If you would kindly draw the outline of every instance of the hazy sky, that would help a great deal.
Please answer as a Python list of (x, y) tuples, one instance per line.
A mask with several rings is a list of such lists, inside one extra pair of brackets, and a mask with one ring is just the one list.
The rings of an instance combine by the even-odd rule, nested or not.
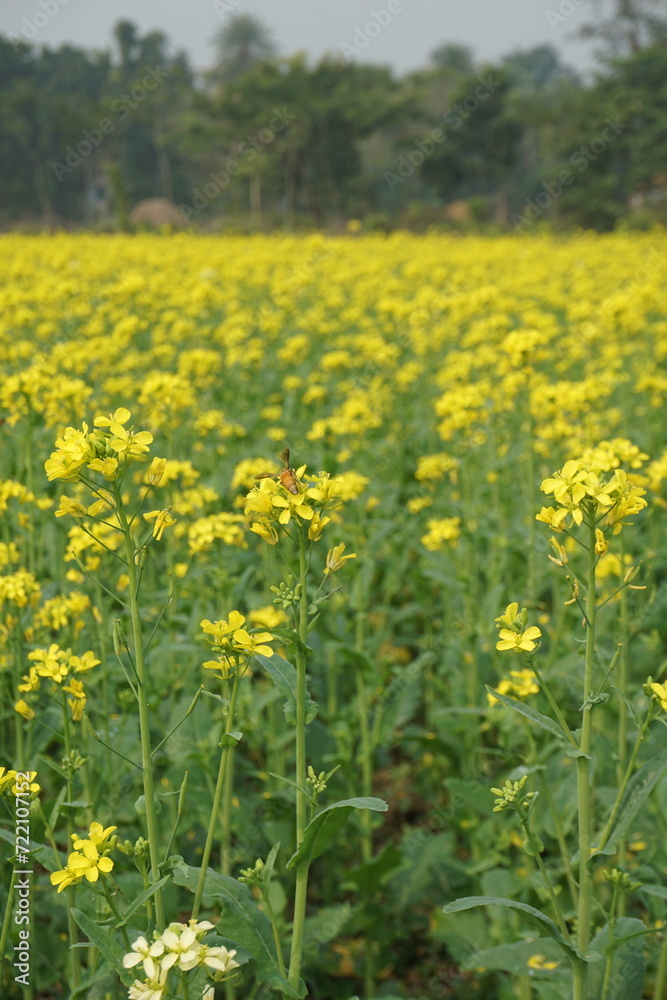
[(581, 24), (591, 18), (594, 0), (179, 0), (177, 0), (0, 0), (0, 33), (16, 37), (31, 34), (33, 43), (56, 46), (67, 41), (83, 47), (108, 47), (113, 24), (120, 18), (132, 20), (144, 31), (158, 28), (166, 32), (174, 48), (185, 48), (195, 68), (206, 68), (213, 59), (212, 36), (233, 13), (250, 13), (260, 18), (272, 31), (282, 56), (305, 50), (315, 58), (327, 53), (342, 54), (344, 46), (358, 45), (360, 60), (390, 64), (400, 73), (426, 65), (430, 51), (443, 42), (460, 42), (472, 47), (477, 60), (490, 60), (515, 49), (550, 43), (557, 47), (566, 61), (582, 70), (592, 66), (591, 46), (571, 38)]

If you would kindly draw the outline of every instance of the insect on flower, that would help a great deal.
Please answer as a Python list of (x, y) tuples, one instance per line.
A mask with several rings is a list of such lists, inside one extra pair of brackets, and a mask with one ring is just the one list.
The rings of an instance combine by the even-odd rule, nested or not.
[[(298, 495), (298, 486), (296, 476), (293, 470), (289, 467), (290, 455), (290, 450), (287, 448), (282, 452), (280, 457), (284, 467), (278, 472), (277, 477), (283, 487), (289, 492), (294, 495)], [(265, 473), (254, 478), (258, 479), (269, 478), (275, 478), (271, 473)]]

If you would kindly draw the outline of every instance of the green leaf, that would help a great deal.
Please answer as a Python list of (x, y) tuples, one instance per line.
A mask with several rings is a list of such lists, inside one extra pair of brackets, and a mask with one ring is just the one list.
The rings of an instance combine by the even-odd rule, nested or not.
[(313, 654), (314, 651), (302, 641), (298, 632), (290, 628), (283, 627), (285, 628), (273, 628), (270, 630), (273, 635), (281, 638), (291, 643), (296, 648), (307, 654)]
[(243, 736), (243, 732), (235, 731), (223, 735), (218, 745), (220, 748), (236, 746)]
[[(646, 928), (642, 921), (635, 918), (622, 918), (617, 921), (614, 933), (614, 939), (631, 938), (620, 942), (613, 955), (611, 975), (605, 994), (605, 1000), (641, 1000), (643, 993), (645, 966), (644, 952), (645, 944), (643, 937)], [(599, 962), (590, 966), (588, 992), (591, 997), (601, 996), (606, 962)], [(590, 949), (604, 954), (609, 947), (609, 927), (605, 925), (590, 942)]]
[(262, 880), (268, 889), (270, 884), (276, 857), (281, 845), (279, 841), (278, 843), (274, 844), (270, 851), (263, 868), (263, 876)]
[(559, 725), (550, 718), (538, 712), (526, 704), (520, 702), (500, 693), (486, 684), (487, 691), (496, 699), (505, 705), (555, 736), (560, 740), (567, 735)]
[(345, 824), (350, 813), (356, 809), (368, 809), (384, 813), (388, 808), (387, 803), (376, 797), (358, 797), (339, 801), (329, 806), (317, 815), (306, 828), (303, 838), (296, 851), (289, 860), (286, 867), (290, 869), (310, 862), (321, 855), (329, 845), (337, 833)]
[(126, 924), (127, 920), (150, 898), (163, 886), (169, 881), (170, 876), (166, 876), (156, 882), (150, 885), (145, 889), (135, 898), (124, 912), (122, 919), (116, 926), (120, 927)]
[(667, 886), (655, 885), (642, 885), (640, 891), (659, 898), (667, 900)]
[(112, 935), (107, 927), (100, 927), (88, 916), (77, 908), (73, 908), (71, 912), (77, 924), (89, 940), (99, 951), (104, 958), (117, 973), (125, 985), (129, 987), (135, 978), (131, 971), (124, 968), (122, 961), (125, 952)]
[(619, 842), (624, 836), (637, 813), (646, 800), (657, 782), (667, 767), (667, 746), (635, 772), (627, 786), (621, 802), (615, 824), (604, 848), (595, 853), (606, 855), (614, 854)]
[(491, 905), (498, 905), (522, 912), (540, 924), (553, 940), (557, 942), (571, 960), (573, 957), (582, 958), (581, 953), (563, 937), (553, 920), (545, 914), (535, 908), (521, 902), (501, 897), (479, 896), (465, 897), (454, 901), (443, 908), (443, 912), (448, 913), (458, 912), (480, 906)]
[[(280, 973), (270, 920), (259, 908), (249, 888), (235, 879), (207, 869), (203, 895), (222, 900), (222, 915), (215, 928), (216, 933), (229, 938), (247, 950), (255, 958), (259, 978), (292, 1000), (296, 1000), (305, 995), (305, 987), (297, 993)], [(173, 883), (186, 887), (192, 892), (196, 892), (200, 870), (187, 865), (179, 859), (173, 867)]]
[[(37, 842), (29, 838), (28, 842), (30, 855), (35, 857), (41, 865), (51, 872), (57, 870), (60, 865), (60, 861), (56, 862), (51, 848)], [(0, 828), (0, 839), (7, 841), (14, 849), (16, 845), (16, 833), (12, 831)]]
[(482, 967), (486, 970), (500, 970), (509, 972), (516, 976), (529, 974), (533, 976), (546, 975), (552, 976), (556, 970), (529, 970), (528, 960), (535, 955), (542, 955), (546, 961), (558, 963), (560, 976), (565, 970), (569, 979), (570, 975), (569, 966), (562, 967), (563, 957), (558, 944), (550, 938), (534, 938), (510, 944), (506, 944), (476, 952), (465, 961), (464, 968), (471, 970)]
[[(258, 661), (286, 700), (284, 710), (286, 721), (292, 725), (296, 725), (296, 704), (297, 672), (293, 665), (282, 657), (276, 655), (269, 657), (259, 654), (255, 654), (254, 659)], [(310, 723), (318, 713), (318, 707), (306, 691), (306, 724)]]

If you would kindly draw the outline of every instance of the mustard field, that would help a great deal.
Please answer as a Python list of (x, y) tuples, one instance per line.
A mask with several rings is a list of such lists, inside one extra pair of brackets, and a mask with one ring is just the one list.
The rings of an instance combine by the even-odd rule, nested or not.
[(507, 1000), (659, 1000), (667, 989), (666, 878), (667, 508), (667, 245), (660, 229), (641, 233), (500, 236), (388, 235), (4, 235), (0, 237), (0, 862), (2, 996), (199, 1000), (285, 997), (324, 1000)]

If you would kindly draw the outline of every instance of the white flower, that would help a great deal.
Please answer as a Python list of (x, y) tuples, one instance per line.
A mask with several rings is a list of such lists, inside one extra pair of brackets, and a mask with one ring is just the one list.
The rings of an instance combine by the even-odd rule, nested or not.
[(158, 970), (157, 975), (148, 979), (143, 983), (136, 979), (129, 989), (129, 1000), (161, 1000), (165, 987), (168, 970), (162, 968)]
[(156, 941), (150, 945), (144, 937), (140, 936), (132, 945), (132, 951), (123, 957), (123, 966), (128, 969), (133, 967), (143, 961), (143, 966), (146, 977), (150, 980), (155, 978), (158, 972), (159, 964), (154, 963), (154, 959), (162, 955), (164, 951), (164, 943), (160, 940)]
[(168, 952), (162, 960), (162, 967), (168, 969), (175, 965), (183, 971), (187, 971), (195, 967), (199, 961), (199, 952), (201, 947), (197, 941), (195, 930), (191, 927), (184, 928), (179, 936), (173, 928), (178, 925), (173, 924), (163, 932), (161, 938)]
[(199, 959), (199, 963), (204, 965), (218, 973), (226, 973), (240, 966), (234, 959), (237, 950), (228, 951), (226, 947), (222, 946), (216, 946), (210, 947), (203, 944), (200, 949)]

